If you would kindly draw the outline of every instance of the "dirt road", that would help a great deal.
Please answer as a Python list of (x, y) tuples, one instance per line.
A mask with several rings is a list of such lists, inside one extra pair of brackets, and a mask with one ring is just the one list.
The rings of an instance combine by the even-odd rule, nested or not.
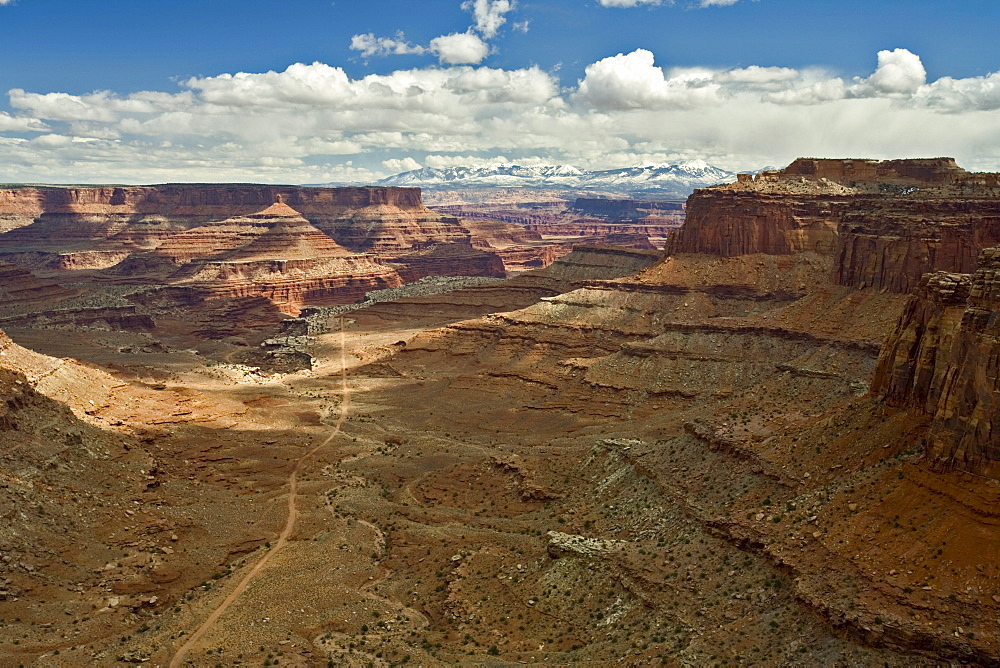
[(286, 522), (273, 547), (265, 553), (244, 576), (230, 593), (177, 651), (169, 664), (170, 668), (176, 668), (182, 665), (187, 654), (213, 626), (217, 621), (240, 596), (274, 556), (286, 545), (295, 528), (298, 515), (296, 503), (298, 486), (298, 477), (305, 465), (315, 453), (333, 441), (341, 432), (350, 406), (347, 372), (346, 337), (344, 331), (344, 322), (341, 316), (340, 328), (341, 388), (341, 399), (338, 419), (328, 438), (302, 456), (297, 462), (289, 477), (288, 509)]

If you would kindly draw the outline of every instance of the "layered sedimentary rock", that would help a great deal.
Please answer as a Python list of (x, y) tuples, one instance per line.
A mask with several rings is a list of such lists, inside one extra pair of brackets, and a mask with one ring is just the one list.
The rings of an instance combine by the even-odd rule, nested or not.
[[(566, 253), (575, 244), (607, 244), (646, 248), (662, 247), (667, 237), (683, 223), (684, 204), (679, 201), (652, 201), (580, 198), (570, 205), (566, 201), (550, 202), (501, 203), (436, 206), (435, 210), (462, 216), (464, 226), (471, 230), (475, 246), (485, 239), (500, 254), (509, 270), (546, 266), (556, 257)], [(522, 230), (516, 236), (510, 233), (511, 228)]]
[(0, 317), (27, 312), (35, 309), (48, 307), (78, 295), (79, 291), (67, 288), (52, 281), (40, 280), (28, 270), (11, 264), (0, 262)]
[(283, 203), (277, 203), (259, 213), (248, 216), (251, 225), (234, 227), (238, 241), (252, 240), (226, 252), (188, 262), (167, 281), (174, 286), (190, 287), (211, 298), (221, 297), (234, 298), (263, 296), (284, 311), (294, 314), (306, 303), (317, 305), (342, 304), (355, 301), (371, 290), (398, 286), (403, 282), (394, 270), (374, 258), (351, 253), (314, 227), (296, 211)]
[(929, 456), (940, 464), (1000, 479), (1000, 246), (983, 251), (975, 275), (936, 273), (924, 276), (919, 289), (909, 302), (896, 328), (885, 344), (873, 381), (873, 393), (891, 406), (910, 408), (933, 418), (929, 432)]
[(972, 272), (980, 250), (1000, 242), (1000, 174), (969, 174), (948, 158), (886, 161), (798, 159), (784, 170), (741, 176), (737, 183), (698, 190), (689, 198), (687, 223), (669, 244), (670, 252), (715, 254), (727, 257), (753, 253), (790, 254), (808, 250), (835, 257), (834, 278), (840, 285), (885, 289), (906, 294), (918, 285), (922, 274), (933, 271)]
[(778, 255), (795, 253), (807, 250), (832, 255), (837, 247), (837, 220), (846, 203), (843, 199), (828, 196), (792, 197), (784, 193), (778, 194), (766, 193), (746, 188), (721, 186), (697, 191), (690, 198), (686, 221), (669, 250), (679, 253), (703, 253), (729, 257), (757, 253)]
[(336, 216), (315, 216), (310, 219), (317, 227), (341, 244), (353, 250), (389, 255), (435, 243), (468, 243), (470, 238), (468, 231), (461, 226), (458, 219), (442, 215), (420, 206), (402, 206), (387, 203), (381, 205), (365, 207)]
[[(866, 394), (881, 344), (909, 298), (894, 291), (836, 284), (838, 257), (835, 251), (764, 253), (759, 250), (727, 256), (677, 253), (629, 277), (579, 282), (522, 310), (489, 315), (418, 336), (392, 357), (392, 368), (405, 385), (407, 416), (417, 430), (435, 423), (444, 403), (452, 435), (464, 425), (489, 425), (507, 449), (523, 443), (522, 453), (559, 445), (560, 456), (546, 456), (546, 470), (588, 438), (600, 441), (614, 465), (601, 469), (603, 453), (596, 448), (565, 472), (563, 493), (590, 495), (593, 504), (574, 507), (565, 519), (581, 545), (611, 545), (591, 537), (635, 541), (681, 535), (677, 528), (663, 529), (664, 516), (678, 508), (700, 525), (683, 534), (684, 545), (703, 544), (698, 531), (711, 535), (706, 552), (686, 567), (687, 546), (630, 573), (638, 583), (660, 576), (684, 582), (657, 602), (658, 585), (643, 589), (645, 610), (674, 605), (692, 591), (702, 607), (691, 618), (720, 615), (704, 628), (739, 630), (741, 652), (746, 646), (744, 620), (755, 620), (773, 597), (762, 596), (742, 610), (718, 611), (744, 596), (728, 591), (714, 604), (712, 588), (697, 585), (713, 571), (729, 573), (720, 590), (740, 575), (731, 558), (710, 559), (727, 550), (762, 556), (789, 581), (774, 591), (789, 592), (808, 614), (794, 619), (823, 619), (838, 637), (901, 652), (902, 663), (920, 662), (905, 652), (988, 665), (998, 657), (995, 612), (1000, 593), (980, 554), (996, 552), (995, 489), (982, 480), (969, 483), (928, 470), (917, 448), (930, 420), (886, 409)], [(972, 356), (980, 366), (963, 372), (966, 383), (954, 378), (960, 365), (941, 366), (924, 346), (929, 371), (907, 376), (926, 386), (938, 375), (973, 413), (986, 414), (984, 391), (970, 380), (998, 375), (981, 347)], [(586, 554), (579, 582), (597, 583), (595, 562), (618, 574), (628, 568), (595, 550)], [(975, 289), (965, 278), (941, 276), (931, 289), (954, 302)], [(919, 316), (938, 329), (940, 341), (959, 339), (943, 332), (966, 311), (961, 305), (957, 311)], [(579, 557), (557, 548), (547, 578), (564, 577)], [(644, 481), (612, 500), (606, 491), (637, 472)], [(987, 323), (975, 342), (985, 347), (992, 320), (981, 314), (970, 319)], [(781, 229), (765, 216), (759, 223), (763, 236)], [(881, 661), (872, 657), (844, 662), (863, 664)], [(912, 382), (901, 376), (899, 392)], [(760, 653), (757, 663), (775, 662)], [(610, 520), (610, 530), (594, 529)]]
[(522, 226), (487, 218), (482, 219), (463, 219), (461, 223), (462, 227), (468, 230), (473, 246), (484, 249), (496, 249), (535, 243), (543, 241), (541, 235)]
[(593, 280), (618, 278), (642, 270), (662, 260), (660, 252), (616, 247), (589, 245), (579, 245), (545, 267), (529, 270), (505, 281), (471, 287), (441, 294), (433, 294), (383, 303), (367, 308), (366, 312), (387, 319), (425, 318), (429, 316), (448, 316), (452, 314), (462, 314), (461, 319), (466, 319), (469, 315), (511, 311), (577, 288)]
[(362, 297), (366, 291), (399, 285), (402, 279), (393, 267), (358, 252), (393, 260), (407, 281), (430, 275), (502, 276), (505, 267), (490, 245), (506, 238), (520, 242), (538, 237), (526, 232), (518, 236), (500, 222), (479, 233), (457, 219), (424, 208), (418, 188), (304, 188), (288, 186), (218, 185), (191, 185), (135, 187), (53, 188), (22, 187), (0, 190), (0, 220), (11, 231), (0, 235), (0, 257), (18, 265), (55, 272), (93, 270), (101, 281), (172, 287), (156, 298), (191, 303), (208, 298), (264, 296), (292, 314), (304, 303), (323, 305), (348, 303)]
[[(291, 206), (314, 225), (351, 250), (392, 254), (419, 248), (432, 243), (469, 242), (470, 234), (457, 219), (424, 208), (418, 188), (309, 188), (290, 186), (184, 184), (135, 187), (22, 187), (0, 190), (0, 224), (11, 231), (0, 236), (0, 255), (32, 252), (49, 257), (34, 257), (34, 262), (49, 266), (74, 263), (60, 256), (98, 251), (134, 251), (155, 249), (175, 234), (212, 222), (244, 217), (257, 213), (279, 200)], [(109, 260), (100, 265), (92, 256), (90, 268), (109, 266)], [(30, 257), (19, 255), (11, 258), (30, 262)]]
[(867, 203), (860, 203), (845, 214), (841, 220), (836, 281), (845, 285), (868, 286), (906, 293), (918, 286), (923, 273), (935, 271), (970, 273), (976, 270), (976, 260), (981, 250), (1000, 243), (1000, 199), (995, 191), (984, 190), (976, 194), (934, 197), (922, 199), (883, 198)]
[(106, 214), (200, 216), (218, 217), (254, 213), (281, 199), (308, 216), (347, 213), (372, 206), (387, 206), (401, 208), (422, 208), (420, 190), (416, 188), (380, 188), (372, 187), (322, 188), (258, 185), (167, 184), (154, 186), (105, 187), (40, 187), (26, 186), (0, 190), (0, 213), (6, 216), (18, 215), (27, 218), (35, 218), (44, 213), (82, 214), (102, 215)]
[(661, 215), (667, 212), (675, 214), (684, 212), (684, 204), (680, 201), (647, 201), (628, 199), (587, 198), (577, 198), (571, 206), (570, 211), (612, 220), (637, 220), (653, 215)]

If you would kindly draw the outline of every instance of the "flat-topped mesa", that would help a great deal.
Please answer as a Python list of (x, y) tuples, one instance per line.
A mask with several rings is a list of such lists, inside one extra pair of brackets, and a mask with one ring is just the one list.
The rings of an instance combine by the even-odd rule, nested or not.
[(866, 160), (799, 159), (783, 170), (740, 175), (737, 182), (698, 190), (689, 198), (685, 224), (668, 245), (668, 253), (706, 253), (729, 257), (752, 253), (791, 254), (808, 251), (834, 257), (834, 280), (841, 285), (882, 289), (900, 293), (910, 292), (919, 284), (922, 274), (934, 271), (973, 273), (980, 250), (1000, 243), (1000, 174), (969, 174), (949, 158), (878, 161)]
[[(910, 159), (878, 161), (872, 160), (800, 158), (794, 161), (785, 169), (775, 173), (779, 181), (797, 180), (800, 176), (816, 180), (825, 179), (854, 187), (869, 185), (927, 186), (950, 186), (970, 174), (959, 166), (953, 158)], [(773, 172), (763, 172), (767, 176)]]
[(684, 207), (682, 201), (649, 201), (630, 199), (589, 198), (577, 198), (569, 209), (570, 213), (575, 213), (609, 219), (614, 221), (633, 220), (662, 215), (669, 216), (683, 213)]
[(391, 262), (406, 283), (412, 282), (428, 276), (477, 276), (502, 278), (506, 275), (504, 263), (497, 253), (478, 249), (467, 243), (435, 244), (427, 248), (404, 255)]
[(883, 347), (872, 385), (872, 393), (889, 405), (914, 410), (930, 417), (928, 456), (939, 465), (1000, 479), (1000, 246), (982, 251), (979, 269), (972, 275), (937, 273), (926, 275), (905, 309), (896, 328)]
[(388, 205), (368, 206), (339, 216), (311, 216), (310, 221), (318, 228), (344, 246), (360, 252), (369, 252), (384, 256), (392, 256), (405, 251), (419, 249), (435, 243), (470, 243), (471, 235), (458, 218), (447, 216), (422, 207), (406, 209)]

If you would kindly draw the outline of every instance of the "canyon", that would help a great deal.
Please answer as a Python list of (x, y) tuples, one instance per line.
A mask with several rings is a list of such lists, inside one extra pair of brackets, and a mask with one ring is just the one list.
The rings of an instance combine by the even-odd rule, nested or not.
[[(11, 188), (0, 192), (2, 307), (0, 311), (0, 490), (6, 521), (0, 532), (0, 651), (15, 664), (88, 665), (553, 664), (995, 665), (1000, 659), (1000, 451), (997, 444), (1000, 293), (1000, 176), (968, 172), (945, 158), (889, 161), (810, 159), (694, 192), (680, 227), (677, 204), (589, 201), (423, 206), (418, 189), (187, 185), (116, 188)], [(260, 362), (275, 351), (307, 362), (283, 367)]]
[(506, 246), (538, 240), (518, 228), (495, 223), (481, 234), (463, 225), (459, 219), (438, 214), (422, 206), (418, 188), (312, 188), (269, 186), (168, 186), (87, 188), (23, 187), (0, 190), (0, 216), (7, 232), (0, 236), (0, 259), (61, 282), (130, 287), (142, 296), (124, 300), (189, 303), (220, 298), (263, 297), (283, 311), (294, 315), (302, 305), (342, 304), (357, 301), (368, 291), (399, 285), (429, 275), (504, 276), (505, 269), (491, 242)]
[[(476, 221), (498, 221), (516, 225), (544, 239), (563, 243), (554, 257), (569, 251), (573, 244), (608, 244), (639, 248), (663, 248), (667, 240), (680, 226), (684, 219), (684, 202), (677, 200), (640, 200), (617, 197), (558, 199), (537, 202), (538, 193), (518, 193), (487, 191), (482, 194), (481, 201), (451, 203), (453, 194), (455, 198), (468, 197), (468, 193), (451, 193), (447, 191), (436, 193), (435, 200), (443, 203), (431, 205), (439, 212)], [(531, 268), (532, 264), (523, 264), (522, 268)], [(512, 248), (507, 253), (517, 252), (518, 248)]]

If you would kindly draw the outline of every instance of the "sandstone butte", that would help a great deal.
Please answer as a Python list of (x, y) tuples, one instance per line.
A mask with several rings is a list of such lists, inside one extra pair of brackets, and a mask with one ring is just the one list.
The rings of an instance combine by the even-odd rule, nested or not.
[[(8, 510), (0, 539), (0, 651), (17, 662), (60, 665), (261, 661), (309, 665), (413, 661), (417, 665), (501, 662), (580, 664), (930, 665), (1000, 664), (1000, 455), (997, 445), (1000, 294), (997, 175), (967, 173), (948, 159), (883, 161), (801, 159), (786, 168), (695, 192), (666, 252), (590, 245), (509, 280), (447, 292), (402, 293), (354, 310), (306, 311), (296, 320), (274, 312), (333, 297), (324, 281), (351, 262), (373, 282), (439, 273), (513, 231), (488, 225), (478, 233), (420, 207), (418, 194), (367, 189), (299, 193), (296, 188), (187, 186), (4, 191), (2, 257), (21, 266), (0, 265), (10, 303), (0, 317), (11, 338), (0, 337), (0, 505)], [(275, 375), (231, 362), (287, 325), (313, 337), (314, 369)], [(172, 290), (216, 295), (205, 301), (161, 298)], [(113, 294), (118, 302), (94, 305), (89, 292)]]

